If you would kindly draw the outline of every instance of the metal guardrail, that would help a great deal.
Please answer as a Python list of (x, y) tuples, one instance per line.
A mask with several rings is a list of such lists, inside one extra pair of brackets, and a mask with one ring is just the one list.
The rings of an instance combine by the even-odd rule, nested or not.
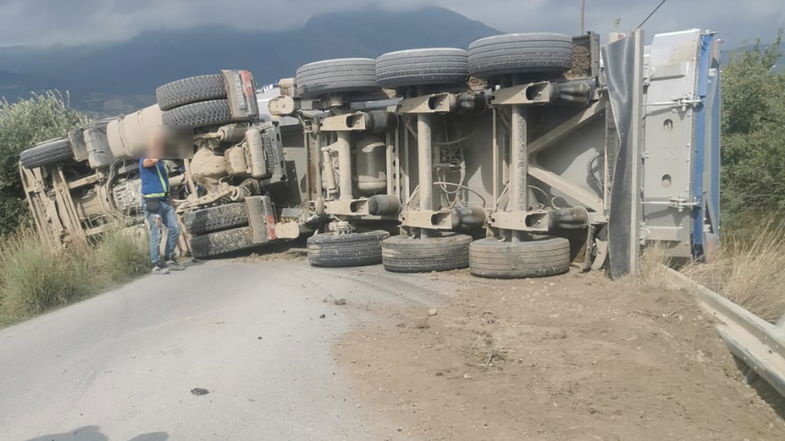
[(748, 365), (751, 370), (765, 380), (784, 397), (785, 395), (785, 327), (785, 316), (775, 325), (764, 320), (737, 304), (690, 279), (686, 276), (668, 267), (666, 275), (674, 284), (685, 288), (696, 297), (703, 309), (710, 313), (719, 322), (716, 326), (720, 336), (734, 355)]

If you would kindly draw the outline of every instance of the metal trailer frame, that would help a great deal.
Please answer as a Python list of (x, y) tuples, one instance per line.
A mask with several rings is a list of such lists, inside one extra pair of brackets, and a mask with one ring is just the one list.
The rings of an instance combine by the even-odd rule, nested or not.
[[(369, 197), (356, 196), (357, 190), (355, 183), (354, 162), (355, 134), (370, 133), (373, 126), (369, 113), (359, 111), (353, 112), (347, 105), (349, 96), (333, 96), (312, 100), (316, 102), (321, 101), (327, 108), (324, 115), (313, 117), (300, 115), (300, 119), (305, 122), (303, 128), (308, 159), (308, 197), (314, 213), (319, 216), (355, 221), (394, 221), (398, 217), (388, 214), (375, 214), (371, 212)], [(386, 188), (383, 194), (397, 197), (398, 183), (393, 177), (397, 146), (387, 131), (378, 135), (384, 139), (385, 154)], [(332, 160), (332, 153), (336, 153), (338, 165), (338, 178), (336, 182), (332, 163), (329, 167), (330, 173), (325, 173), (325, 168)], [(335, 137), (335, 142), (326, 145), (326, 138)], [(327, 188), (323, 188), (322, 178), (327, 179)], [(350, 169), (350, 173), (342, 172)]]
[[(40, 239), (50, 248), (57, 249), (68, 243), (87, 243), (88, 234), (85, 230), (77, 213), (70, 189), (96, 182), (98, 177), (80, 182), (70, 184), (65, 180), (62, 170), (62, 166), (58, 164), (53, 167), (40, 167), (29, 170), (20, 165), (19, 170), (26, 198)], [(51, 175), (52, 187), (47, 189), (45, 175)]]
[[(640, 28), (627, 36), (618, 35), (601, 50), (596, 33), (575, 37), (590, 48), (592, 65), (588, 76), (558, 81), (540, 81), (481, 91), (474, 89), (436, 91), (394, 100), (371, 102), (346, 96), (321, 98), (321, 107), (332, 112), (321, 118), (311, 118), (319, 110), (319, 100), (301, 100), (290, 94), (269, 101), (271, 113), (278, 116), (299, 114), (303, 125), (308, 164), (306, 178), (310, 210), (317, 215), (362, 220), (390, 220), (366, 213), (367, 198), (356, 198), (348, 192), (336, 193), (335, 201), (323, 196), (324, 133), (337, 133), (340, 169), (352, 169), (346, 134), (365, 132), (368, 126), (366, 109), (377, 108), (398, 115), (399, 125), (386, 131), (387, 195), (396, 197), (401, 206), (401, 227), (410, 233), (432, 235), (437, 231), (454, 231), (456, 215), (437, 203), (439, 187), (433, 184), (434, 159), (441, 130), (434, 131), (435, 121), (454, 120), (476, 135), (460, 143), (471, 157), (473, 174), (459, 184), (493, 203), (484, 209), (490, 234), (521, 241), (521, 233), (538, 234), (552, 233), (554, 208), (533, 207), (528, 189), (542, 187), (549, 201), (557, 199), (586, 211), (588, 228), (583, 251), (585, 269), (602, 267), (608, 257), (610, 273), (614, 279), (636, 271), (641, 248), (658, 242), (672, 258), (704, 258), (719, 239), (719, 74), (715, 33), (695, 30), (656, 35), (651, 45), (644, 48), (644, 34)], [(484, 93), (490, 106), (467, 119), (455, 112), (468, 93), (475, 99)], [(590, 89), (589, 98), (573, 110), (555, 105), (566, 89), (576, 97), (582, 86)], [(586, 168), (601, 157), (601, 184), (599, 190), (586, 186)], [(353, 182), (343, 173), (335, 188), (349, 187)], [(464, 202), (468, 207), (480, 201), (467, 191)], [(283, 80), (281, 85), (294, 89), (292, 80)], [(408, 204), (412, 197), (420, 197), (416, 207)], [(509, 195), (509, 207), (499, 209)], [(481, 151), (490, 139), (490, 152)], [(586, 145), (596, 143), (592, 150)]]
[[(70, 246), (83, 246), (94, 242), (110, 228), (117, 226), (127, 229), (135, 229), (144, 223), (140, 212), (131, 219), (119, 208), (106, 186), (101, 174), (95, 172), (76, 179), (67, 179), (63, 164), (53, 164), (31, 169), (19, 166), (24, 191), (39, 238), (46, 247), (54, 249)], [(181, 254), (189, 251), (187, 240), (182, 234), (177, 244)], [(87, 189), (91, 194), (86, 198), (76, 193)]]

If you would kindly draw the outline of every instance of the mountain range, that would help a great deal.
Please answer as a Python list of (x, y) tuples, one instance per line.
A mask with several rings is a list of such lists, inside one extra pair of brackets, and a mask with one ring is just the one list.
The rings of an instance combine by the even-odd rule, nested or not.
[(153, 103), (155, 88), (163, 83), (188, 76), (217, 72), (221, 69), (251, 69), (259, 85), (273, 83), (284, 77), (293, 76), (297, 67), (305, 63), (324, 59), (346, 57), (375, 57), (387, 51), (427, 47), (467, 47), (472, 40), (501, 32), (444, 8), (431, 7), (405, 12), (392, 12), (373, 7), (312, 17), (300, 28), (277, 31), (264, 31), (261, 18), (259, 31), (239, 30), (223, 26), (200, 27), (184, 30), (165, 30), (144, 32), (124, 42), (85, 46), (19, 47), (0, 47), (0, 95), (12, 101), (36, 91), (54, 89), (68, 92), (73, 106), (98, 115), (115, 114), (130, 111)]

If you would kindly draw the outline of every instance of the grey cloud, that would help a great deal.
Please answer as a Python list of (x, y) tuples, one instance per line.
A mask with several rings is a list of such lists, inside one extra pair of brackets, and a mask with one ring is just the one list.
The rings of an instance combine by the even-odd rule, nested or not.
[[(310, 16), (367, 6), (368, 2), (360, 0), (50, 0), (0, 0), (0, 45), (33, 45), (97, 43), (127, 39), (142, 31), (161, 29), (179, 29), (208, 24), (218, 24), (253, 30), (276, 30), (303, 24)], [(745, 0), (742, 4), (732, 0), (669, 0), (647, 25), (648, 34), (695, 27), (718, 30), (731, 47), (759, 36), (766, 40), (773, 38), (778, 28), (785, 26), (785, 0)], [(535, 31), (555, 31), (573, 33), (578, 31), (578, 0), (398, 0), (381, 4), (383, 8), (401, 10), (431, 5), (442, 6), (507, 32)], [(621, 18), (621, 30), (632, 29), (657, 4), (658, 0), (587, 0), (586, 28), (605, 34), (611, 30), (615, 18)]]
[[(765, 41), (769, 41), (775, 37), (778, 28), (785, 27), (785, 0), (746, 0), (742, 2), (731, 0), (668, 0), (644, 27), (648, 34), (694, 28), (704, 28), (718, 31), (731, 47), (738, 45), (744, 40), (752, 40), (759, 36)], [(489, 7), (478, 9), (476, 0), (444, 0), (443, 4), (463, 14), (482, 21), (505, 31), (537, 31), (550, 30), (571, 33), (577, 32), (579, 28), (579, 0), (568, 0), (488, 1)], [(605, 35), (612, 30), (615, 17), (621, 19), (620, 27), (622, 31), (635, 28), (657, 4), (660, 0), (586, 0), (586, 28)], [(506, 13), (502, 11), (517, 11), (514, 13)]]

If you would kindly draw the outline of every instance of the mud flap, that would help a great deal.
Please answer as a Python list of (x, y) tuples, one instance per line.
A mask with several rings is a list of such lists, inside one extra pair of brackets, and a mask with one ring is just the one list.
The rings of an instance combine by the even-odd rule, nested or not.
[(635, 38), (628, 37), (606, 45), (602, 51), (610, 102), (619, 139), (619, 147), (613, 169), (608, 228), (608, 248), (609, 270), (612, 278), (617, 279), (634, 270), (638, 255), (631, 250), (637, 249), (638, 235), (637, 221), (632, 221), (633, 217), (637, 219), (639, 199), (638, 194), (640, 186), (639, 181), (640, 161), (636, 151), (640, 146), (634, 125), (640, 126), (643, 122), (633, 120), (633, 115), (641, 115), (634, 107), (640, 106), (643, 90), (636, 90), (636, 77), (642, 77), (641, 66), (636, 66), (636, 53), (638, 49)]
[(232, 117), (241, 120), (249, 119), (258, 116), (258, 104), (256, 100), (255, 87), (253, 77), (250, 71), (246, 70), (222, 70), (226, 87), (228, 101)]
[(251, 240), (253, 244), (263, 244), (277, 239), (275, 231), (276, 220), (274, 208), (271, 200), (269, 196), (252, 196), (244, 198), (248, 212), (249, 225), (251, 229)]

